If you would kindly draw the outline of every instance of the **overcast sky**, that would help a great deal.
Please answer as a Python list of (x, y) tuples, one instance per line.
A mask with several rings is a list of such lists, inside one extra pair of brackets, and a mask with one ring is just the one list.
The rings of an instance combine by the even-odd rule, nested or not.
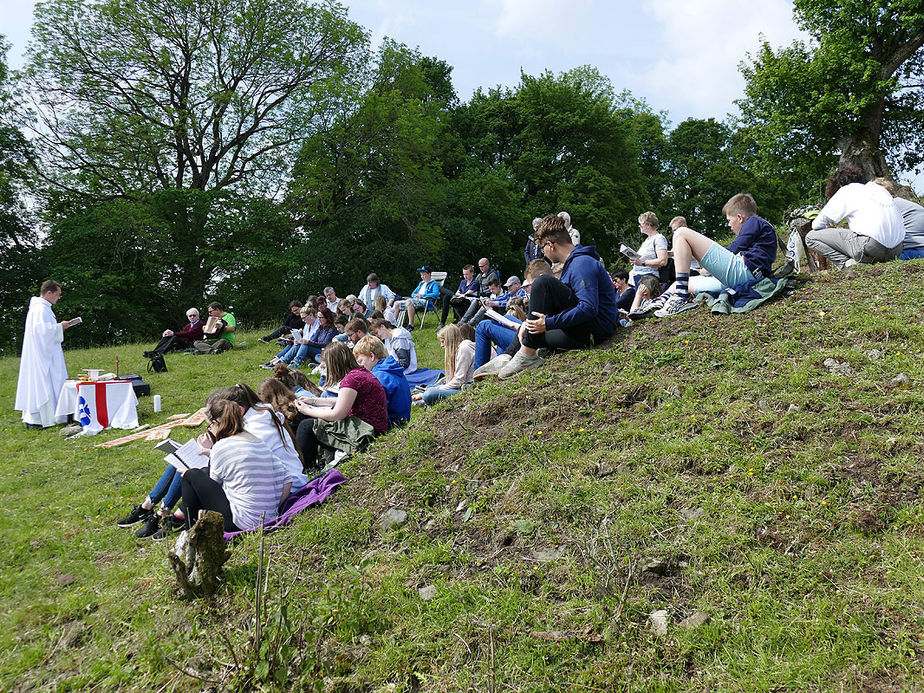
[[(656, 110), (667, 110), (673, 124), (690, 117), (713, 117), (721, 119), (734, 110), (733, 100), (741, 96), (744, 84), (736, 66), (750, 52), (756, 51), (762, 33), (774, 46), (786, 45), (799, 35), (792, 19), (791, 0), (467, 0), (345, 0), (351, 17), (370, 31), (376, 45), (384, 35), (419, 49), (423, 54), (443, 59), (453, 66), (453, 81), (460, 99), (467, 100), (476, 88), (518, 84), (521, 70), (534, 75), (548, 68), (556, 73), (581, 65), (593, 65), (610, 78), (616, 90), (629, 89), (635, 97), (644, 99)], [(11, 67), (21, 67), (32, 21), (33, 0), (0, 0), (0, 32), (14, 45), (7, 56)]]

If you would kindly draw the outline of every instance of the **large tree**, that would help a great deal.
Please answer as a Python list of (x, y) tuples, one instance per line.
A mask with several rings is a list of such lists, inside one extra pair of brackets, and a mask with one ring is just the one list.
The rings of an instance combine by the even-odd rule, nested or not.
[(808, 43), (799, 41), (777, 51), (765, 41), (754, 58), (740, 67), (747, 81), (744, 100), (739, 101), (745, 124), (750, 126), (763, 152), (766, 169), (779, 167), (785, 172), (799, 170), (809, 187), (839, 158), (859, 163), (869, 175), (884, 175), (918, 167), (924, 160), (924, 51), (924, 8), (919, 0), (795, 0), (795, 17), (798, 25), (812, 37)]
[(67, 226), (67, 197), (80, 209), (90, 203), (123, 198), (145, 206), (138, 214), (150, 214), (149, 197), (172, 192), (195, 200), (186, 207), (170, 209), (167, 232), (180, 271), (176, 278), (181, 302), (199, 300), (220, 267), (210, 262), (217, 251), (234, 249), (225, 233), (212, 222), (212, 215), (221, 215), (222, 206), (210, 204), (231, 194), (272, 196), (283, 187), (294, 153), (328, 108), (337, 84), (349, 74), (367, 50), (364, 30), (347, 19), (345, 8), (331, 1), (283, 0), (50, 0), (37, 5), (27, 75), (38, 121), (34, 136), (42, 158), (41, 171), (60, 216), (49, 221), (54, 226)]
[(16, 96), (17, 91), (11, 83), (5, 57), (9, 45), (0, 35), (0, 274), (4, 278), (0, 283), (0, 354), (15, 343), (22, 333), (23, 318), (30, 294), (36, 292), (41, 281), (36, 275), (38, 260), (33, 220), (25, 201), (32, 188), (31, 171), (32, 150), (23, 133), (22, 107)]

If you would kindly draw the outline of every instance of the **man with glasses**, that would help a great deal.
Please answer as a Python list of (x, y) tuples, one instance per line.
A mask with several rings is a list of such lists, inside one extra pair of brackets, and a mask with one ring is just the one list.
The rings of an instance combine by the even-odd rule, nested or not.
[(188, 322), (184, 327), (175, 332), (169, 328), (162, 333), (162, 338), (152, 350), (143, 352), (144, 358), (149, 358), (157, 354), (165, 354), (174, 349), (180, 350), (192, 347), (195, 341), (203, 339), (203, 327), (198, 310), (194, 306), (186, 311)]
[(544, 218), (537, 231), (537, 243), (552, 263), (563, 263), (561, 278), (543, 274), (534, 279), (530, 292), (530, 312), (519, 330), (520, 348), (514, 356), (498, 373), (498, 378), (505, 379), (545, 362), (537, 353), (537, 349), (564, 350), (582, 348), (601, 343), (612, 336), (616, 330), (618, 317), (614, 287), (594, 247), (573, 244), (564, 221), (561, 216), (549, 216)]

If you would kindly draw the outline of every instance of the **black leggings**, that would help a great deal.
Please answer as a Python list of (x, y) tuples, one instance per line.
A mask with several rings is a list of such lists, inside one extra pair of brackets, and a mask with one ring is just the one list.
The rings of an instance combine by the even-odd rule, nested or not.
[[(530, 320), (535, 317), (533, 313), (541, 313), (547, 316), (553, 316), (575, 307), (578, 303), (578, 299), (571, 288), (552, 275), (541, 275), (533, 281), (530, 296)], [(592, 332), (595, 323), (593, 319), (578, 324), (560, 328), (546, 330), (544, 333), (536, 334), (525, 332), (522, 345), (532, 348), (546, 348), (556, 350), (566, 350), (582, 348), (590, 345)]]
[(224, 519), (224, 532), (236, 532), (241, 530), (234, 523), (231, 509), (227, 498), (221, 486), (211, 478), (206, 469), (190, 469), (183, 474), (181, 487), (187, 528), (191, 527), (198, 518), (200, 510), (211, 510), (221, 513)]
[(301, 452), (304, 468), (309, 472), (317, 471), (320, 467), (318, 460), (319, 444), (313, 430), (315, 419), (311, 417), (307, 417), (300, 422), (296, 430), (296, 441)]

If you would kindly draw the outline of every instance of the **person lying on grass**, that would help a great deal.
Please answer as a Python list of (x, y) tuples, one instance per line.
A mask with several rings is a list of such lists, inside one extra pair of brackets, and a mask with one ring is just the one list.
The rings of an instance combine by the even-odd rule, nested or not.
[[(209, 397), (206, 404), (217, 398), (227, 399), (235, 402), (242, 408), (245, 428), (263, 440), (286, 472), (286, 477), (280, 502), (292, 491), (297, 491), (307, 483), (308, 479), (302, 472), (302, 462), (291, 432), (285, 425), (281, 414), (274, 411), (272, 406), (262, 401), (250, 387), (243, 383), (239, 383), (235, 386), (218, 391)], [(146, 498), (126, 516), (116, 523), (121, 527), (128, 527), (144, 522), (143, 526), (134, 534), (137, 538), (163, 539), (186, 522), (183, 513), (175, 513), (171, 511), (181, 496), (181, 476), (173, 466), (168, 464), (160, 478)], [(203, 433), (199, 438), (200, 445), (207, 449), (210, 444), (209, 436)], [(161, 509), (154, 511), (158, 503), (162, 504)]]
[(338, 450), (349, 453), (362, 449), (373, 437), (386, 431), (388, 427), (387, 397), (383, 386), (373, 374), (359, 366), (350, 348), (343, 343), (333, 342), (322, 353), (322, 361), (326, 371), (328, 389), (338, 384), (337, 398), (301, 398), (296, 401), (297, 410), (308, 418), (301, 422), (296, 432), (296, 438), (306, 469), (319, 469), (319, 445), (329, 450)]
[(441, 384), (434, 385), (426, 388), (422, 393), (414, 393), (412, 400), (430, 405), (459, 393), (465, 385), (473, 382), (473, 368), (475, 349), (475, 342), (462, 338), (462, 333), (459, 326), (452, 324), (440, 329), (437, 334), (441, 346), (444, 350), (444, 359), (445, 381)]
[(533, 281), (530, 293), (530, 313), (518, 332), (521, 345), (519, 351), (501, 370), (498, 375), (501, 379), (512, 377), (525, 370), (543, 364), (543, 359), (536, 354), (538, 349), (563, 350), (582, 348), (601, 343), (612, 336), (618, 325), (615, 292), (612, 282), (593, 246), (574, 245), (561, 218), (551, 215), (544, 218), (537, 231), (537, 241), (547, 257), (555, 263), (562, 263), (561, 279), (542, 274)]
[(672, 316), (697, 307), (692, 299), (690, 272), (692, 259), (696, 258), (704, 269), (712, 276), (696, 277), (692, 289), (697, 292), (717, 292), (769, 276), (777, 252), (777, 237), (774, 229), (768, 222), (756, 215), (757, 206), (753, 197), (747, 193), (740, 193), (729, 199), (721, 209), (736, 237), (726, 248), (709, 238), (686, 227), (678, 228), (673, 235), (673, 252), (676, 274), (676, 281), (669, 291), (670, 295), (660, 309), (654, 313), (658, 317)]
[(182, 472), (182, 499), (186, 509), (187, 527), (194, 525), (202, 509), (220, 512), (224, 519), (224, 531), (231, 532), (254, 529), (269, 521), (275, 520), (287, 481), (287, 471), (265, 442), (245, 428), (243, 408), (237, 403), (226, 399), (214, 398), (208, 405), (209, 428), (208, 433), (213, 440), (208, 451), (210, 458), (209, 467), (202, 469), (190, 469)]

